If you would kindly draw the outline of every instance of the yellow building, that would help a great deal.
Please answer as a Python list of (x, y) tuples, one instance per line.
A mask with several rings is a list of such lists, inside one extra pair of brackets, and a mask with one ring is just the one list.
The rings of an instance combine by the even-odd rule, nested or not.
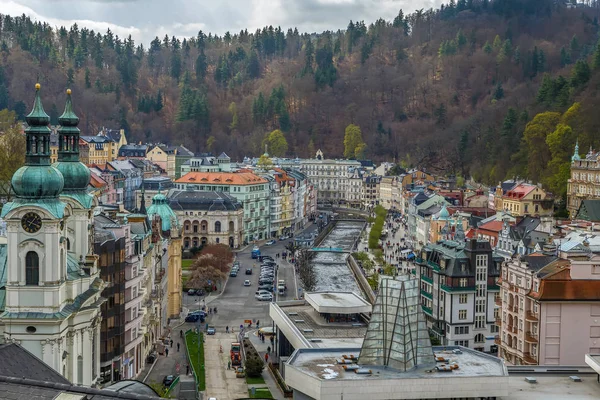
[(526, 215), (538, 217), (545, 216), (553, 216), (553, 211), (554, 199), (551, 194), (547, 193), (541, 188), (535, 185), (524, 183), (520, 183), (512, 189), (507, 191), (500, 199), (496, 199), (496, 211), (502, 210), (507, 211), (513, 216), (524, 216)]
[(571, 159), (572, 160), (570, 170), (571, 176), (568, 181), (567, 192), (567, 209), (572, 219), (577, 213), (583, 200), (591, 200), (600, 199), (600, 153), (594, 153), (591, 148), (589, 152), (582, 160), (579, 155), (579, 147), (576, 143), (574, 154)]
[(175, 178), (176, 172), (176, 166), (178, 146), (169, 146), (160, 144), (162, 145), (157, 145), (147, 152), (146, 159), (152, 162), (157, 165), (165, 171), (170, 178)]
[(85, 164), (96, 164), (100, 165), (117, 160), (120, 147), (127, 144), (127, 142), (124, 130), (117, 131), (105, 129), (96, 136), (80, 136), (81, 140), (88, 146), (88, 162)]

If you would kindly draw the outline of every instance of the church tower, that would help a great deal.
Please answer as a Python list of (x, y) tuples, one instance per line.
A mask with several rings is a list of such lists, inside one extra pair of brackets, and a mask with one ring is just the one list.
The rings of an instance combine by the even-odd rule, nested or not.
[[(96, 382), (99, 369), (99, 337), (101, 293), (104, 286), (95, 268), (86, 268), (86, 260), (74, 258), (69, 252), (69, 241), (67, 231), (73, 217), (73, 209), (71, 205), (60, 200), (64, 188), (73, 186), (73, 177), (69, 176), (67, 185), (60, 170), (50, 165), (50, 118), (44, 111), (40, 97), (40, 85), (36, 83), (36, 94), (32, 111), (26, 118), (28, 126), (26, 130), (26, 163), (12, 176), (12, 188), (15, 194), (14, 200), (3, 207), (2, 216), (7, 224), (7, 237), (6, 260), (0, 260), (0, 292), (0, 305), (4, 303), (4, 308), (0, 314), (0, 332), (4, 341), (18, 343), (74, 383), (89, 386)], [(73, 241), (88, 241), (88, 230), (73, 238)]]
[[(58, 129), (59, 142), (58, 155), (58, 161), (53, 165), (64, 176), (64, 186), (60, 199), (70, 205), (72, 210), (72, 215), (67, 222), (65, 231), (68, 251), (78, 261), (86, 258), (93, 250), (93, 232), (92, 228), (93, 220), (94, 197), (87, 190), (91, 177), (90, 169), (79, 160), (79, 140), (80, 132), (78, 128), (79, 119), (73, 111), (70, 88), (68, 89), (65, 110), (59, 118), (60, 127)], [(88, 266), (88, 268), (96, 268), (95, 262)], [(86, 236), (89, 240), (80, 240)]]

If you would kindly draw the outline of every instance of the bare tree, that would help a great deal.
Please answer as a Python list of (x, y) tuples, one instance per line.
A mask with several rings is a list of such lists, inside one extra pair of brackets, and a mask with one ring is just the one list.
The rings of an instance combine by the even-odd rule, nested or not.
[(304, 288), (305, 292), (309, 292), (315, 290), (317, 282), (317, 278), (312, 261), (315, 257), (316, 253), (307, 249), (302, 249), (298, 251), (297, 262), (297, 267), (300, 280)]

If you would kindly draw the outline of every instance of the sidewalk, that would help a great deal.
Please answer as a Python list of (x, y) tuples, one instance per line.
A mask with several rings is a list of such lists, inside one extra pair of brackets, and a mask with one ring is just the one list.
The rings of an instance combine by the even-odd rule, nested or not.
[[(283, 400), (284, 396), (277, 383), (268, 369), (266, 364), (262, 376), (265, 381), (265, 385), (248, 385), (250, 388), (251, 386), (258, 387), (268, 387), (274, 399)], [(257, 337), (257, 330), (248, 332), (248, 338), (254, 346), (263, 360), (267, 352), (267, 348), (269, 347), (273, 348), (273, 346), (268, 338), (266, 338), (264, 343)], [(277, 358), (273, 350), (269, 355), (269, 362), (277, 362)]]
[[(236, 334), (218, 332), (213, 336), (207, 336), (204, 343), (206, 380), (206, 385), (205, 398), (215, 397), (220, 400), (232, 400), (240, 398), (248, 398), (248, 387), (244, 378), (237, 378), (234, 369), (228, 370), (227, 365), (229, 358), (229, 352), (231, 343), (237, 341)], [(220, 347), (223, 349), (221, 354)]]

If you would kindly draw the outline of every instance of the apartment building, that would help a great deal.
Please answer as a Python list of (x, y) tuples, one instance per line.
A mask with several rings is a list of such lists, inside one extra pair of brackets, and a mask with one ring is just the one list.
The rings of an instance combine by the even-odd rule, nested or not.
[(585, 243), (567, 242), (561, 245), (560, 252), (563, 256), (573, 255), (572, 259), (556, 258), (556, 246), (550, 244), (545, 247), (544, 251), (525, 256), (516, 256), (504, 263), (501, 281), (501, 296), (496, 301), (501, 307), (501, 332), (495, 340), (500, 344), (499, 356), (505, 359), (508, 364), (517, 365), (581, 365), (586, 354), (600, 354), (600, 272), (600, 256), (591, 253)]
[(554, 199), (552, 195), (544, 190), (539, 186), (526, 183), (521, 183), (501, 195), (499, 191), (503, 190), (498, 186), (495, 201), (496, 210), (504, 210), (509, 212), (516, 217), (529, 215), (539, 217), (552, 216), (554, 211)]
[(270, 237), (270, 188), (267, 180), (251, 172), (227, 173), (229, 172), (190, 172), (175, 181), (177, 188), (181, 190), (225, 192), (238, 200), (242, 204), (244, 211), (244, 241), (249, 243), (255, 240), (261, 240)]
[(363, 205), (364, 209), (370, 210), (380, 203), (380, 187), (381, 177), (374, 175), (364, 176), (362, 199), (363, 197)]
[(301, 172), (305, 173), (317, 189), (317, 198), (319, 203), (331, 203), (344, 206), (347, 205), (347, 197), (351, 170), (356, 169), (361, 167), (361, 162), (354, 160), (325, 159), (322, 151), (318, 150), (315, 159), (306, 159), (300, 160), (300, 166)]
[(362, 205), (363, 191), (363, 170), (356, 168), (349, 170), (350, 174), (348, 180), (347, 192), (346, 195), (347, 203), (347, 207), (352, 208), (360, 209)]
[(576, 212), (580, 207), (583, 200), (600, 199), (600, 160), (599, 162), (600, 153), (594, 152), (591, 148), (582, 160), (579, 154), (579, 145), (576, 143), (574, 153), (571, 159), (570, 174), (567, 185), (567, 209), (571, 217), (575, 216)]
[(379, 189), (379, 193), (380, 203), (384, 208), (388, 210), (392, 208), (397, 207), (397, 199), (394, 198), (394, 194), (397, 193), (398, 182), (398, 178), (394, 176), (385, 176), (381, 178)]
[(498, 331), (495, 319), (496, 306), (495, 300), (499, 292), (497, 281), (500, 275), (502, 258), (494, 255), (489, 242), (472, 239), (466, 242), (447, 240), (425, 246), (416, 259), (421, 291), (421, 305), (427, 319), (427, 323), (431, 333), (444, 345), (459, 345), (487, 352), (495, 352), (497, 347), (493, 340)]

